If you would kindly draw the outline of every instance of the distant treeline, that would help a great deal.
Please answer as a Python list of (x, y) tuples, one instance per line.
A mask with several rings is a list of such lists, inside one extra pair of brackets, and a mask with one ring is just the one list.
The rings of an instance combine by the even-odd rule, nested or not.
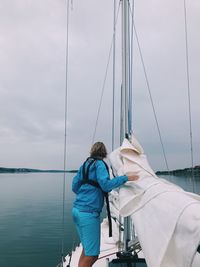
[[(61, 170), (43, 170), (37, 169), (21, 168), (8, 168), (0, 167), (0, 173), (31, 173), (29, 172), (34, 173), (44, 172), (49, 173), (62, 173), (65, 171)], [(66, 172), (74, 173), (78, 171), (76, 170), (67, 170)]]
[(189, 168), (179, 169), (168, 171), (157, 171), (156, 174), (159, 175), (171, 175), (180, 176), (178, 175), (183, 176), (191, 176), (189, 175), (199, 176), (200, 174), (200, 165), (198, 165), (193, 168)]
[[(157, 171), (156, 174), (159, 175), (167, 175), (184, 176), (188, 176), (192, 174), (195, 175), (199, 176), (200, 174), (200, 165), (198, 165), (193, 168), (189, 168), (179, 169), (167, 171)], [(38, 169), (22, 168), (8, 168), (0, 167), (0, 173), (42, 173), (62, 173), (65, 171), (61, 170), (42, 170)], [(76, 170), (68, 170), (65, 172), (70, 173), (75, 173), (78, 171)]]

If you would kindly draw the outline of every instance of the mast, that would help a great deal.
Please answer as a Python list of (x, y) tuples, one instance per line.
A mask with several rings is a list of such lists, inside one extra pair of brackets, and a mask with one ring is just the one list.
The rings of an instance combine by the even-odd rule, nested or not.
[[(132, 131), (132, 93), (131, 78), (130, 51), (130, 19), (129, 4), (130, 6), (129, 0), (121, 0), (122, 10), (122, 76), (121, 99), (121, 108), (120, 139), (121, 144), (125, 137), (129, 139), (131, 137)], [(128, 245), (131, 238), (131, 228), (130, 217), (124, 219), (124, 249), (127, 253), (129, 245)]]
[(132, 108), (131, 89), (132, 91), (131, 82), (131, 76), (130, 55), (131, 55), (130, 50), (130, 19), (129, 4), (130, 6), (129, 0), (121, 0), (122, 8), (122, 78), (121, 99), (121, 120), (120, 127), (121, 131), (120, 134), (120, 139), (121, 143), (126, 136), (127, 134), (129, 138), (130, 137), (132, 132)]

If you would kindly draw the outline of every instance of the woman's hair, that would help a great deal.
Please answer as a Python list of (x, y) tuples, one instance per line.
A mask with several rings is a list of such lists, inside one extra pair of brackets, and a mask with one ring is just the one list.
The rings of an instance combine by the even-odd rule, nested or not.
[(107, 151), (105, 145), (101, 142), (97, 142), (94, 144), (93, 145), (90, 151), (90, 156), (93, 157), (102, 158), (102, 159), (106, 157), (107, 155)]

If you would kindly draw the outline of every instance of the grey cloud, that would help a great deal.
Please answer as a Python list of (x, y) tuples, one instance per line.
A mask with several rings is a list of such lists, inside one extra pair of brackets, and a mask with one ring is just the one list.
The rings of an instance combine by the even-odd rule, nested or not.
[[(1, 1), (0, 6), (0, 142), (1, 149), (0, 165), (5, 166), (49, 168), (63, 168), (64, 116), (64, 107), (66, 64), (66, 2), (49, 0), (39, 1), (32, 1)], [(145, 62), (154, 101), (169, 162), (170, 168), (191, 166), (188, 151), (188, 113), (183, 14), (183, 7), (181, 1), (155, 1), (135, 1), (135, 22)], [(77, 168), (80, 163), (88, 154), (92, 140), (95, 123), (112, 35), (112, 9), (113, 1), (75, 0), (70, 14), (69, 39), (68, 114), (67, 143), (67, 166), (71, 168)], [(137, 47), (135, 43), (134, 48), (134, 83), (133, 101), (134, 105), (133, 122), (136, 135), (144, 147), (154, 169), (165, 169), (162, 157), (160, 144)], [(199, 92), (198, 87), (200, 78), (198, 72), (200, 61), (198, 28), (199, 20), (200, 5), (197, 1), (193, 1), (188, 8), (188, 26), (191, 93), (195, 163), (199, 165), (199, 136), (200, 132), (198, 120), (199, 108)], [(103, 140), (111, 151), (112, 72), (110, 65), (95, 140)], [(118, 145), (120, 80), (121, 72), (120, 66), (121, 56), (120, 46), (117, 44), (116, 103), (116, 133), (115, 144)], [(118, 25), (117, 39), (119, 41), (120, 19)]]

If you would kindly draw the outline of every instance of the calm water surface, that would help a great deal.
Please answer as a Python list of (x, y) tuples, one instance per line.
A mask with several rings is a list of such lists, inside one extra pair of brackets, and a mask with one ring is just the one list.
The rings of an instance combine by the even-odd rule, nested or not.
[[(60, 262), (61, 256), (62, 228), (62, 196), (63, 174), (52, 174), (46, 173), (32, 174), (0, 174), (0, 267), (54, 267)], [(78, 242), (78, 240), (71, 216), (71, 207), (74, 197), (71, 191), (71, 181), (74, 174), (67, 174), (66, 184), (65, 219), (64, 243), (66, 255)], [(194, 186), (196, 193), (200, 193), (200, 177), (195, 178), (195, 184), (190, 178), (186, 177), (162, 176), (167, 179), (181, 186), (188, 191), (193, 191)]]
[[(54, 267), (59, 263), (61, 258), (62, 226), (62, 196), (63, 174), (43, 174), (1, 174), (0, 177), (0, 267), (47, 267)], [(75, 232), (74, 226), (72, 222), (70, 210), (74, 195), (71, 192), (71, 183), (72, 175), (67, 173), (66, 190), (66, 200), (65, 204), (66, 208), (65, 217), (65, 251), (71, 251), (72, 243), (77, 242)]]

